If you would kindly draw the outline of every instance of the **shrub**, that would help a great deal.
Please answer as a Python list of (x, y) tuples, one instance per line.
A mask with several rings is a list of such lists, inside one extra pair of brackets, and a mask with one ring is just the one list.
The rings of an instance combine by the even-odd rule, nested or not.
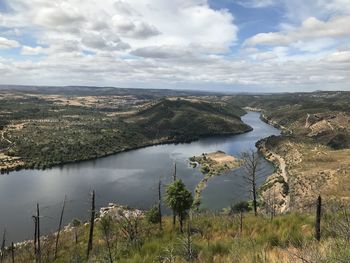
[(154, 205), (156, 206), (153, 206), (148, 212), (147, 210), (146, 217), (148, 222), (154, 224), (155, 224), (159, 223), (161, 219), (160, 216), (161, 216), (159, 210), (158, 206)]

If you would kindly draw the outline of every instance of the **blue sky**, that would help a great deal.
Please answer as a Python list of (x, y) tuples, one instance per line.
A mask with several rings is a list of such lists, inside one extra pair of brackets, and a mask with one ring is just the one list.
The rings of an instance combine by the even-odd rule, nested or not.
[(0, 0), (0, 84), (67, 85), (85, 85), (154, 88), (181, 88), (238, 91), (309, 91), (322, 89), (327, 90), (350, 90), (350, 26), (350, 0), (324, 0), (312, 1), (296, 0), (292, 1), (284, 0), (125, 0), (60, 0), (56, 1), (44, 0)]

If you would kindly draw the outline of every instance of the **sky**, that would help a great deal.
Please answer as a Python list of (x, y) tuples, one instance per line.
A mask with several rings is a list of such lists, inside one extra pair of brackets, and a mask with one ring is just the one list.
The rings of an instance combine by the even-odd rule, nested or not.
[(131, 88), (161, 88), (200, 89), (218, 91), (275, 92), (329, 90), (350, 90), (350, 0), (83, 0), (0, 0), (0, 84), (113, 86)]

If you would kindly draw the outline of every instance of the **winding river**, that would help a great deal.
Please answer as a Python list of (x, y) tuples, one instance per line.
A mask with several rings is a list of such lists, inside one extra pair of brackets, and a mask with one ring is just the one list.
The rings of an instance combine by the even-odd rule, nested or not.
[[(198, 169), (191, 168), (188, 163), (188, 158), (193, 155), (220, 150), (236, 156), (245, 150), (253, 149), (256, 141), (267, 136), (280, 134), (279, 130), (259, 120), (259, 113), (251, 112), (242, 117), (243, 121), (253, 127), (253, 131), (240, 135), (209, 138), (186, 144), (173, 144), (153, 146), (117, 154), (96, 160), (64, 165), (43, 171), (35, 170), (23, 170), (0, 176), (0, 233), (5, 227), (7, 231), (7, 241), (17, 241), (32, 238), (33, 222), (31, 217), (35, 212), (36, 203), (40, 203), (42, 219), (41, 224), (43, 234), (53, 232), (57, 229), (61, 205), (66, 194), (68, 200), (64, 217), (64, 223), (68, 224), (73, 218), (86, 219), (88, 215), (90, 198), (89, 193), (94, 188), (96, 192), (96, 203), (97, 207), (105, 206), (110, 202), (141, 208), (149, 208), (157, 201), (157, 184), (160, 176), (164, 185), (170, 182), (174, 163), (177, 162), (177, 176), (183, 180), (188, 188), (193, 190), (202, 177)], [(248, 198), (246, 187), (239, 169), (211, 179), (207, 187), (202, 194), (202, 207), (214, 210), (219, 210), (235, 202)], [(265, 177), (273, 172), (273, 166), (263, 159), (263, 173)]]

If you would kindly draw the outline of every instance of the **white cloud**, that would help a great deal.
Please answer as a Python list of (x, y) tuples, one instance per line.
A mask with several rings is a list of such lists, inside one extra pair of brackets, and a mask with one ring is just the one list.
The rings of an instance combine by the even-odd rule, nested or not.
[[(175, 0), (171, 1), (157, 0), (56, 0), (5, 0), (14, 12), (0, 15), (0, 25), (10, 29), (18, 29), (24, 36), (31, 35), (36, 42), (33, 46), (22, 46), (21, 55), (43, 55), (32, 61), (30, 57), (22, 57), (19, 61), (15, 56), (11, 59), (0, 58), (1, 83), (33, 84), (62, 85), (104, 85), (134, 87), (177, 87), (182, 85), (188, 88), (206, 85), (212, 87), (218, 86), (253, 85), (275, 89), (298, 88), (302, 89), (337, 88), (349, 89), (350, 75), (349, 47), (349, 17), (343, 12), (337, 11), (342, 0), (329, 1), (319, 0), (311, 2), (324, 2), (324, 7), (330, 15), (328, 19), (320, 18), (319, 9), (315, 9), (315, 17), (307, 16), (303, 21), (296, 20), (280, 27), (280, 32), (262, 33), (248, 39), (243, 47), (236, 46), (238, 28), (235, 24), (233, 15), (227, 10), (213, 10), (206, 0)], [(281, 5), (281, 0), (245, 1), (252, 7), (262, 7), (273, 4)], [(302, 8), (304, 14), (309, 14), (308, 8)]]
[(47, 53), (47, 49), (44, 48), (40, 46), (34, 47), (26, 46), (22, 46), (21, 53), (23, 55), (36, 55), (45, 54)]
[(332, 18), (325, 22), (321, 21), (314, 17), (307, 18), (299, 27), (290, 27), (286, 30), (279, 32), (260, 33), (250, 38), (245, 41), (245, 45), (251, 46), (260, 45), (288, 45), (299, 41), (312, 40), (316, 38), (348, 37), (350, 36), (350, 27), (344, 25), (350, 25), (350, 16), (344, 16)]
[(275, 0), (240, 0), (242, 1), (238, 1), (238, 5), (239, 4), (245, 7), (250, 8), (262, 8), (270, 6), (275, 5), (277, 1)]
[(346, 50), (344, 51), (338, 51), (333, 53), (328, 56), (328, 60), (331, 62), (341, 62), (350, 63), (350, 50)]
[(20, 45), (17, 41), (8, 39), (3, 37), (0, 37), (0, 49), (5, 49), (16, 48), (20, 46)]

